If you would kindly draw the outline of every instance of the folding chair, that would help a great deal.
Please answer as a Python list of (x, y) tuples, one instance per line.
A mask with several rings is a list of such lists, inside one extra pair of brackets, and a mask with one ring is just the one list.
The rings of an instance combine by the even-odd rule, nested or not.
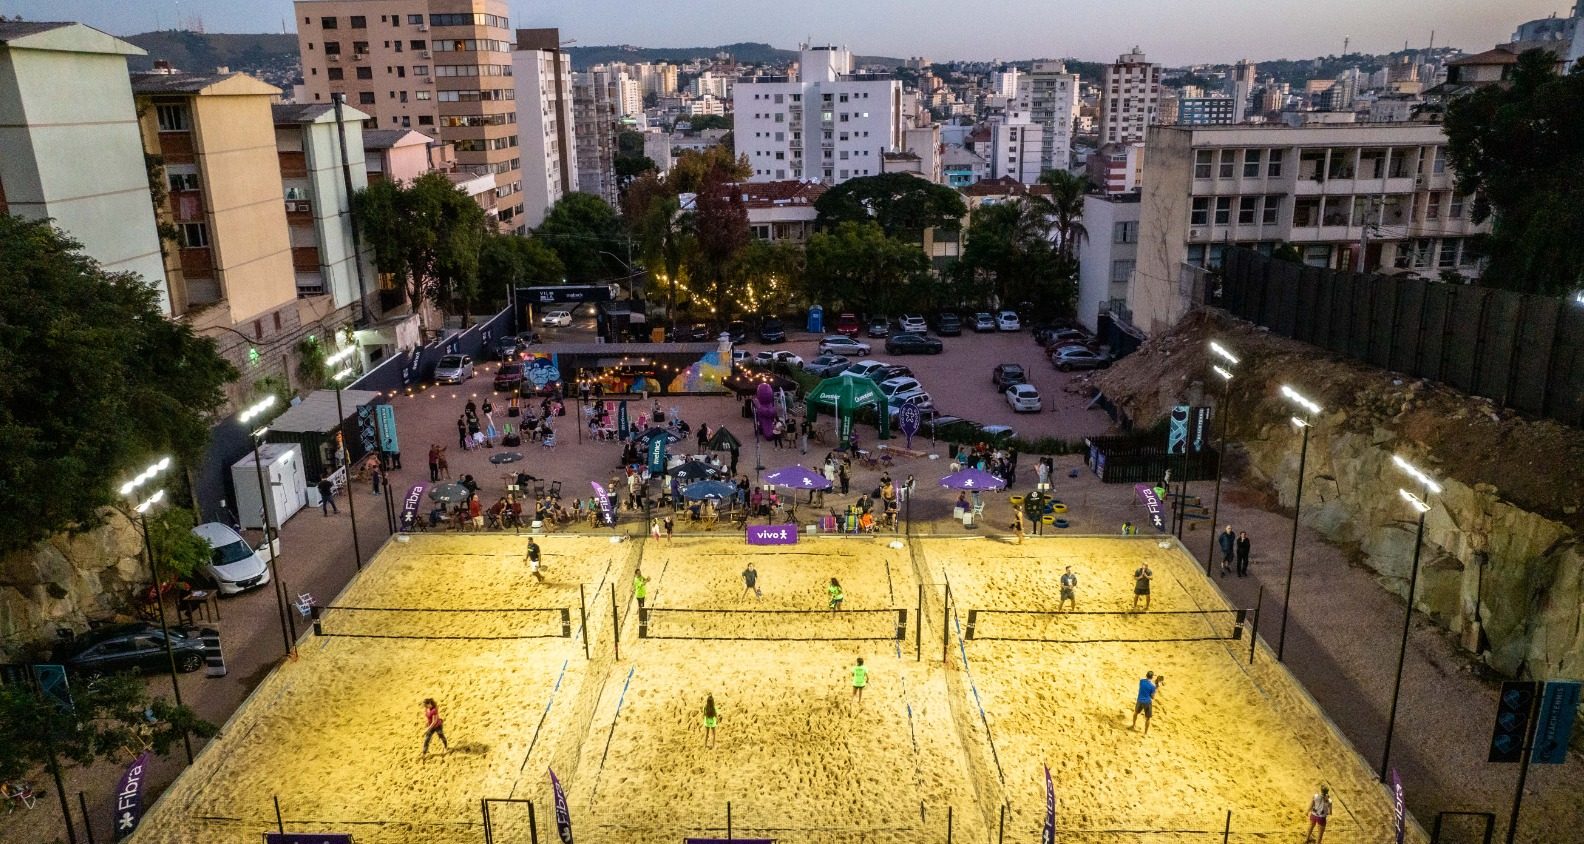
[(549, 490), (550, 497), (557, 499), (561, 498), (562, 482), (558, 480), (551, 482)]
[(0, 785), (0, 792), (3, 792), (3, 797), (13, 801), (22, 803), (29, 810), (35, 807), (37, 800), (37, 794), (30, 784), (20, 781)]

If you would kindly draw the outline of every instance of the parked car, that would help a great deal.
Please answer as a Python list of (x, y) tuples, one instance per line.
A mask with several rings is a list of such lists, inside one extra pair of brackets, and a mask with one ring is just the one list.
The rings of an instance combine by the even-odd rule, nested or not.
[(754, 357), (754, 353), (744, 349), (734, 348), (731, 353), (731, 359), (734, 364), (741, 363), (747, 363), (752, 361)]
[(760, 365), (767, 365), (779, 362), (802, 368), (804, 360), (798, 355), (789, 351), (781, 350), (765, 350), (754, 353), (753, 362)]
[(1004, 390), (1004, 395), (1008, 403), (1015, 412), (1037, 412), (1041, 410), (1041, 401), (1038, 391), (1032, 385), (1025, 383), (1017, 383), (1009, 386)]
[(512, 361), (524, 350), (526, 343), (514, 336), (507, 336), (498, 339), (491, 348), (495, 359), (502, 361)]
[(570, 310), (554, 310), (545, 313), (541, 320), (541, 324), (545, 326), (556, 327), (566, 327), (571, 325), (573, 320)]
[(892, 378), (905, 377), (912, 378), (916, 377), (911, 369), (905, 365), (901, 364), (886, 362), (882, 362), (882, 367), (875, 376), (876, 380), (887, 380)]
[(899, 333), (888, 338), (885, 345), (886, 351), (893, 354), (917, 353), (922, 354), (939, 354), (944, 350), (941, 340), (916, 333)]
[(867, 332), (867, 336), (871, 338), (883, 338), (888, 336), (890, 332), (890, 323), (888, 319), (884, 317), (873, 317), (868, 323)]
[[(108, 674), (129, 671), (143, 671), (158, 672), (170, 668), (165, 646), (165, 633), (157, 626), (143, 621), (110, 626), (92, 630), (63, 643), (54, 650), (52, 661), (80, 674)], [(177, 670), (183, 672), (196, 671), (205, 664), (205, 653), (200, 635), (170, 630), (171, 653), (175, 660)]]
[(1035, 341), (1046, 346), (1051, 346), (1066, 342), (1075, 342), (1086, 344), (1093, 342), (1093, 338), (1086, 332), (1075, 328), (1058, 327), (1042, 329), (1034, 334)]
[(1052, 363), (1058, 370), (1067, 371), (1078, 369), (1092, 369), (1103, 368), (1109, 365), (1109, 359), (1099, 353), (1088, 349), (1076, 348), (1064, 350), (1052, 357)]
[(780, 343), (786, 341), (786, 334), (782, 320), (771, 318), (761, 323), (757, 333), (758, 339), (764, 343)]
[(997, 389), (1004, 390), (1015, 384), (1026, 383), (1027, 379), (1026, 372), (1020, 364), (999, 364), (993, 369), (992, 381)]
[(741, 320), (732, 320), (727, 327), (727, 333), (732, 344), (741, 344), (746, 342), (748, 334), (748, 328), (747, 323)]
[(838, 316), (834, 323), (834, 328), (837, 333), (852, 338), (857, 336), (861, 329), (861, 324), (857, 316), (850, 312), (844, 312)]
[(1015, 312), (1008, 310), (1002, 310), (996, 316), (996, 329), (1003, 332), (1015, 332), (1021, 330), (1021, 325), (1019, 317)]
[(822, 354), (803, 366), (805, 372), (822, 377), (829, 377), (841, 373), (851, 366), (851, 362), (847, 358), (834, 354)]
[(987, 312), (975, 313), (973, 324), (973, 330), (977, 333), (993, 332), (997, 330), (996, 321), (993, 315)]
[(674, 338), (676, 342), (710, 342), (716, 340), (719, 335), (708, 323), (697, 322), (677, 327)]
[(1073, 341), (1064, 341), (1060, 343), (1049, 347), (1046, 349), (1047, 356), (1053, 358), (1072, 351), (1086, 351), (1093, 352), (1098, 351), (1085, 344)]
[(521, 362), (507, 362), (500, 365), (496, 372), (493, 382), (494, 389), (498, 391), (513, 391), (518, 389), (522, 386), (525, 376), (526, 365)]
[(892, 376), (886, 374), (892, 365), (882, 360), (868, 360), (853, 363), (844, 373), (857, 377), (867, 378), (878, 383)]
[(960, 336), (962, 329), (962, 320), (956, 313), (945, 312), (937, 315), (935, 332), (941, 336)]
[(853, 339), (849, 336), (843, 335), (832, 335), (822, 339), (818, 346), (818, 350), (821, 354), (830, 353), (861, 356), (870, 354), (871, 345)]
[(928, 329), (926, 321), (922, 316), (914, 314), (904, 314), (898, 321), (899, 328), (902, 332), (922, 335), (927, 333)]
[(220, 595), (227, 596), (268, 584), (270, 580), (269, 568), (256, 551), (230, 526), (215, 521), (198, 525), (191, 529), (192, 533), (208, 542), (212, 550), (210, 561), (204, 566), (204, 573), (215, 585)]
[(444, 355), (435, 367), (434, 380), (438, 383), (445, 383), (460, 384), (474, 377), (474, 362), (470, 356), (457, 354)]
[(878, 388), (886, 395), (889, 405), (898, 406), (909, 403), (916, 403), (923, 409), (933, 408), (933, 402), (928, 394), (917, 380), (909, 377), (899, 377), (889, 379), (880, 383)]
[(530, 331), (519, 333), (516, 338), (521, 345), (521, 351), (526, 351), (528, 347), (539, 344), (541, 340), (540, 336), (537, 332)]

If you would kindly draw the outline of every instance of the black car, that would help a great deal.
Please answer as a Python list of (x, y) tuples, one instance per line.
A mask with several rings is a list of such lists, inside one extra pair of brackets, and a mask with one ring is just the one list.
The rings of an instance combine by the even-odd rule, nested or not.
[(674, 331), (673, 342), (707, 342), (715, 340), (718, 336), (718, 332), (713, 332), (709, 324), (700, 322), (691, 324), (680, 325)]
[(886, 340), (885, 346), (887, 353), (894, 354), (939, 354), (943, 349), (943, 343), (938, 339), (917, 334), (906, 333), (894, 334)]
[(786, 342), (786, 333), (782, 321), (778, 319), (771, 318), (762, 322), (757, 332), (760, 342), (770, 344)]
[(872, 317), (867, 324), (867, 336), (871, 338), (882, 338), (887, 337), (890, 333), (890, 322), (888, 318), (884, 317)]
[(936, 319), (936, 334), (943, 336), (959, 336), (962, 332), (962, 320), (957, 314), (948, 312), (939, 314)]
[(1027, 383), (1026, 374), (1022, 366), (1017, 364), (1000, 364), (994, 368), (992, 376), (993, 383), (998, 390), (1003, 390), (1014, 384)]
[[(168, 670), (164, 633), (157, 626), (146, 623), (130, 623), (97, 629), (63, 643), (54, 653), (54, 660), (75, 672), (87, 674), (105, 674), (129, 671), (159, 671)], [(206, 663), (202, 640), (197, 632), (185, 633), (174, 629), (170, 631), (172, 652), (178, 672), (194, 672)]]
[(731, 342), (735, 345), (740, 345), (746, 342), (748, 332), (748, 328), (746, 322), (739, 320), (733, 320), (728, 325), (727, 332)]
[(526, 344), (516, 337), (508, 335), (500, 338), (493, 344), (492, 349), (493, 355), (496, 360), (505, 361), (515, 360), (525, 348)]

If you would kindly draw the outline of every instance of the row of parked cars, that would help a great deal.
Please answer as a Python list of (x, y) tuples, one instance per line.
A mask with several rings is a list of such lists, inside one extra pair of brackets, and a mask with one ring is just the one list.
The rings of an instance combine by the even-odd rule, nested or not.
[(894, 322), (885, 316), (872, 316), (865, 322), (860, 320), (856, 314), (849, 312), (841, 313), (832, 324), (836, 333), (853, 339), (864, 333), (871, 339), (889, 338), (895, 334), (924, 336), (932, 331), (939, 336), (959, 336), (966, 327), (978, 333), (1017, 332), (1023, 327), (1016, 311), (1003, 310), (996, 312), (977, 312), (966, 320), (954, 312), (941, 312), (935, 316), (933, 327), (922, 315), (906, 313)]

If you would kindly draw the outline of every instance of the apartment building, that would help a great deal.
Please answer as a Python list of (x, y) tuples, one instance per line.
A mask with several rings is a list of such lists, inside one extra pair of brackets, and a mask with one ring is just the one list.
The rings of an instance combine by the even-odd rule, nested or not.
[(353, 305), (365, 301), (378, 283), (372, 260), (372, 251), (361, 244), (353, 225), (350, 197), (369, 183), (361, 123), (368, 116), (345, 105), (338, 116), (335, 104), (274, 104), (272, 113), (297, 296), (303, 299), (325, 297), (325, 314), (349, 308), (348, 318), (360, 317)]
[(852, 53), (843, 47), (806, 45), (801, 49), (798, 77), (744, 77), (734, 87), (732, 97), (736, 152), (747, 157), (752, 181), (815, 180), (830, 184), (883, 172), (883, 153), (896, 151), (901, 145), (903, 128), (901, 83), (886, 76), (852, 73)]
[(1257, 66), (1244, 59), (1236, 63), (1228, 80), (1228, 92), (1233, 101), (1232, 108), (1232, 123), (1243, 123), (1247, 116), (1250, 99), (1254, 90)]
[(411, 128), (453, 144), (458, 167), (475, 176), (492, 176), (493, 190), (477, 197), (504, 229), (522, 229), (523, 206), (511, 58), (511, 34), (506, 0), (296, 0), (294, 6), (307, 102), (329, 103), (333, 93), (345, 94), (347, 103), (371, 116), (371, 129)]
[(1074, 117), (1078, 104), (1079, 79), (1076, 74), (1067, 73), (1065, 64), (1059, 61), (1034, 61), (1030, 73), (1019, 82), (1019, 108), (1026, 110), (1031, 120), (1040, 126), (1042, 132), (1039, 165), (1042, 170), (1068, 170), (1071, 165), (1072, 136)]
[(1469, 219), (1470, 200), (1456, 193), (1442, 128), (1438, 124), (1398, 123), (1290, 126), (1153, 127), (1146, 145), (1138, 263), (1129, 299), (1137, 327), (1151, 333), (1166, 330), (1187, 312), (1203, 269), (1219, 267), (1227, 246), (1242, 246), (1268, 253), (1282, 242), (1294, 245), (1307, 265), (1345, 269), (1397, 269), (1431, 277), (1448, 270), (1470, 275), (1478, 271), (1477, 259), (1467, 247), (1469, 238), (1488, 231), (1488, 223), (1476, 225)]
[(752, 183), (739, 183), (735, 188), (741, 193), (747, 213), (751, 235), (757, 240), (804, 242), (814, 233), (817, 214), (814, 204), (828, 188), (821, 183), (795, 180)]
[(949, 187), (960, 189), (976, 183), (988, 176), (988, 162), (981, 156), (959, 144), (949, 144), (944, 146), (941, 154), (942, 176), (943, 183)]
[(1135, 192), (1112, 196), (1089, 194), (1084, 196), (1083, 221), (1089, 235), (1078, 243), (1079, 275), (1077, 317), (1091, 331), (1098, 331), (1099, 315), (1109, 312), (1121, 322), (1131, 323), (1128, 301), (1128, 289), (1133, 277), (1138, 258), (1139, 228), (1142, 212), (1141, 195)]
[(538, 227), (551, 207), (565, 195), (577, 190), (577, 166), (571, 61), (569, 56), (561, 50), (558, 28), (517, 29), (512, 61), (522, 169), (524, 218), (521, 223), (528, 228)]
[(1178, 99), (1175, 124), (1185, 126), (1230, 125), (1240, 122), (1237, 114), (1238, 110), (1235, 99), (1224, 96), (1212, 95), (1201, 97), (1183, 97)]
[(1044, 127), (1032, 121), (1028, 113), (1015, 108), (1003, 116), (992, 119), (989, 124), (990, 135), (989, 174), (990, 178), (1010, 178), (1025, 184), (1035, 184), (1043, 170), (1043, 156)]
[(109, 271), (134, 273), (157, 287), (166, 313), (174, 311), (149, 191), (150, 185), (125, 57), (145, 54), (139, 47), (77, 23), (41, 23), (0, 20), (0, 213), (48, 220), (82, 244), (83, 251)]
[(437, 162), (435, 152), (450, 149), (444, 145), (433, 141), (429, 136), (412, 129), (380, 130), (362, 131), (366, 177), (369, 184), (387, 181), (406, 183), (431, 170), (444, 169), (449, 165)]
[(1089, 155), (1086, 163), (1087, 177), (1091, 185), (1103, 195), (1110, 196), (1137, 192), (1141, 187), (1145, 144), (1141, 142), (1127, 143), (1113, 143), (1104, 145)]
[(573, 73), (572, 89), (575, 148), (574, 160), (577, 176), (577, 191), (600, 197), (614, 207), (619, 201), (614, 171), (617, 124), (614, 81), (607, 70)]
[(1136, 46), (1131, 52), (1120, 55), (1117, 61), (1106, 68), (1101, 89), (1099, 143), (1143, 141), (1148, 127), (1153, 124), (1160, 97), (1161, 65), (1148, 62), (1146, 55)]

